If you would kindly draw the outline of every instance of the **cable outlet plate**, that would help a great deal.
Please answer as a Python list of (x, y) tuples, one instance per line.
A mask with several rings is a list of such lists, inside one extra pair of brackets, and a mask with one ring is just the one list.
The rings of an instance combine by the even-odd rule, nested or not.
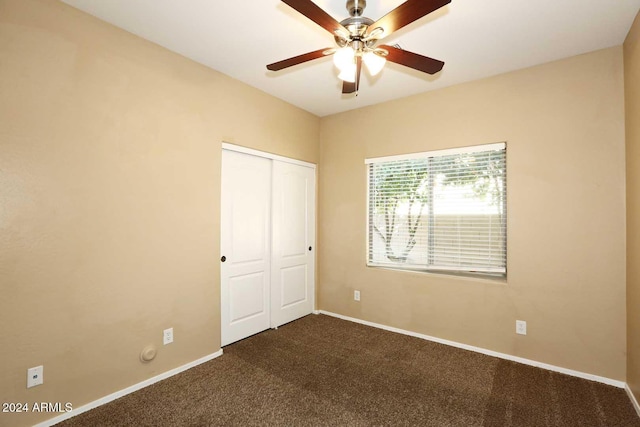
[(165, 345), (169, 344), (173, 342), (173, 328), (168, 328), (163, 331), (163, 345)]
[(43, 384), (43, 365), (27, 369), (27, 388), (30, 388), (39, 385)]

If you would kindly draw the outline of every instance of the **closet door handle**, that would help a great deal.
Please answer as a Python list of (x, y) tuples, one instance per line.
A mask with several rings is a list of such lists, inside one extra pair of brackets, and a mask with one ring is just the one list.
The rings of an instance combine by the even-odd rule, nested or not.
[(309, 246), (309, 251), (313, 250), (312, 249), (312, 246)]
[(221, 258), (221, 262), (225, 262), (226, 260), (226, 256), (222, 256)]

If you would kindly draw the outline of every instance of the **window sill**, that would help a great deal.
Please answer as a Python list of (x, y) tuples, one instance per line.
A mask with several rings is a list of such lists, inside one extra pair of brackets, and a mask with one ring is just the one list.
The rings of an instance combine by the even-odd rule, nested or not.
[(441, 270), (429, 270), (407, 269), (396, 268), (387, 266), (366, 265), (367, 268), (387, 270), (390, 271), (413, 274), (434, 276), (453, 279), (461, 279), (467, 281), (479, 283), (485, 283), (503, 285), (507, 285), (507, 276), (495, 275), (484, 273), (470, 273), (456, 272)]

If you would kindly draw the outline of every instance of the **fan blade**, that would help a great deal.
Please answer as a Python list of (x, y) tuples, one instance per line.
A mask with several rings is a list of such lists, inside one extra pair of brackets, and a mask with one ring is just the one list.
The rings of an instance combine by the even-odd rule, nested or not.
[(281, 0), (286, 4), (305, 16), (334, 35), (337, 30), (345, 34), (349, 34), (348, 30), (332, 17), (310, 0)]
[(387, 60), (393, 62), (421, 71), (430, 74), (434, 74), (442, 70), (444, 62), (401, 49), (386, 45), (382, 45), (378, 47), (387, 51), (388, 51)]
[[(291, 58), (267, 65), (267, 69), (273, 71), (277, 71), (296, 65), (326, 56), (330, 55), (335, 51), (330, 48), (326, 48), (296, 56)], [(332, 52), (326, 54), (324, 52)]]
[(356, 92), (357, 93), (359, 89), (360, 79), (362, 67), (362, 59), (360, 56), (356, 56), (356, 75), (355, 82), (351, 82), (345, 81), (343, 83), (342, 94), (348, 94)]
[(356, 87), (356, 95), (359, 89), (360, 80), (362, 67), (362, 57), (360, 56), (356, 56), (356, 79), (355, 83)]
[(351, 82), (343, 81), (343, 85), (342, 92), (343, 94), (347, 94), (354, 93), (356, 90), (356, 85), (354, 81), (353, 83)]
[(382, 28), (384, 31), (381, 36), (375, 38), (380, 39), (388, 36), (395, 31), (407, 25), (448, 4), (452, 0), (408, 0), (368, 27), (367, 35), (377, 28)]

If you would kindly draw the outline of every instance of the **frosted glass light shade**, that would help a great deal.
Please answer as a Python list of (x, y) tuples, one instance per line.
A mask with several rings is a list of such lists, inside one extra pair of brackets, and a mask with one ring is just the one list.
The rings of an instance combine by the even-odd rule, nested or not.
[(339, 49), (335, 52), (333, 59), (334, 64), (341, 70), (348, 66), (353, 65), (354, 59), (354, 50), (348, 46), (343, 48)]
[(347, 65), (342, 69), (340, 74), (338, 76), (341, 80), (349, 82), (354, 83), (356, 78), (356, 65), (353, 63)]
[(372, 76), (377, 75), (382, 69), (386, 63), (386, 58), (385, 58), (370, 51), (363, 54), (363, 60), (369, 71)]

